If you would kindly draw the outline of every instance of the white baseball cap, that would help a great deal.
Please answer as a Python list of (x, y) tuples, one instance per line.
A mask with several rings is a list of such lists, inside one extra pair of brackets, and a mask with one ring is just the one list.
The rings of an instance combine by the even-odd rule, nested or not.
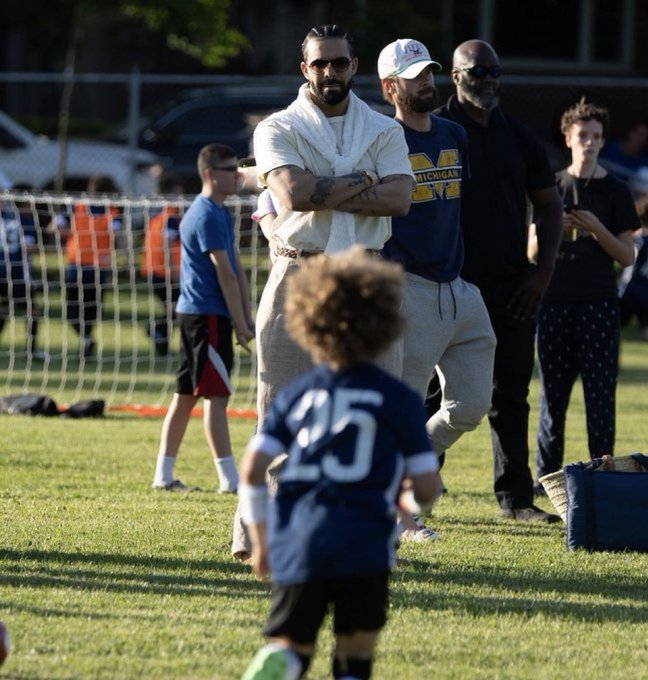
[(421, 42), (411, 39), (399, 39), (383, 48), (378, 59), (378, 74), (380, 79), (391, 77), (401, 77), (407, 79), (412, 79), (419, 75), (424, 68), (432, 64), (434, 71), (442, 70), (441, 64), (431, 59), (428, 49)]

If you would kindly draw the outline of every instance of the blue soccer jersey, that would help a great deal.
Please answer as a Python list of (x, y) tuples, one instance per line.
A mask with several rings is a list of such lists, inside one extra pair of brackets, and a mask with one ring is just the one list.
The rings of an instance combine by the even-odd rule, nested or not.
[(395, 562), (396, 523), (396, 503), (403, 473), (417, 474), (438, 469), (424, 428), (425, 418), (420, 396), (373, 364), (363, 364), (351, 369), (337, 372), (324, 365), (317, 366), (287, 386), (273, 402), (261, 432), (253, 440), (251, 447), (272, 456), (287, 452), (288, 458), (279, 476), (277, 495), (270, 503), (268, 518), (269, 558), (273, 581), (283, 585), (389, 570)]

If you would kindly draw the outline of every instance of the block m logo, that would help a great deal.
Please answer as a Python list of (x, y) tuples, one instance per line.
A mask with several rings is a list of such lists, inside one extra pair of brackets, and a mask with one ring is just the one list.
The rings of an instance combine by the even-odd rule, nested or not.
[(439, 151), (436, 165), (426, 153), (409, 154), (410, 163), (416, 179), (416, 186), (411, 197), (413, 202), (425, 202), (439, 199), (455, 199), (460, 197), (461, 177), (461, 166), (457, 149), (448, 149)]

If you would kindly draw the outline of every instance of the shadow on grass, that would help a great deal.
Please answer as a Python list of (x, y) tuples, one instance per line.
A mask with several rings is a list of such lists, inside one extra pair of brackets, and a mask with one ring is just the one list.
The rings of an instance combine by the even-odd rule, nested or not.
[(64, 588), (119, 593), (156, 594), (184, 596), (198, 596), (223, 595), (246, 598), (268, 595), (268, 584), (242, 577), (251, 572), (248, 567), (233, 561), (183, 559), (170, 557), (147, 557), (99, 553), (77, 553), (35, 550), (27, 551), (0, 549), (0, 578), (3, 584), (18, 588)]
[[(392, 590), (391, 599), (395, 606), (468, 613), (476, 617), (509, 614), (532, 616), (539, 614), (578, 621), (644, 623), (648, 621), (645, 578), (636, 577), (615, 581), (613, 576), (599, 576), (588, 573), (579, 578), (562, 577), (554, 573), (519, 574), (512, 570), (488, 566), (472, 569), (455, 569), (436, 563), (431, 571), (431, 563), (412, 559), (408, 565), (394, 574), (393, 581), (408, 586), (407, 593), (397, 588)], [(579, 594), (604, 598), (608, 601), (586, 602), (575, 602), (571, 596)], [(431, 593), (425, 591), (431, 580), (442, 582), (448, 589)], [(483, 595), (473, 592), (479, 588), (501, 590), (501, 595)], [(628, 600), (636, 601), (637, 606), (620, 603)], [(472, 591), (465, 594), (458, 589)], [(417, 591), (412, 594), (411, 585)]]

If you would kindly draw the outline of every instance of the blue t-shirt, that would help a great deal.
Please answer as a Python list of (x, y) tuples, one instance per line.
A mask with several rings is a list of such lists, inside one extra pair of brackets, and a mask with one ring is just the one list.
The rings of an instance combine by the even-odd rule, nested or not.
[(387, 571), (395, 562), (396, 523), (396, 501), (404, 471), (414, 475), (434, 469), (435, 460), (424, 428), (425, 418), (420, 396), (373, 364), (364, 364), (338, 372), (320, 364), (285, 387), (273, 402), (260, 434), (255, 437), (252, 446), (272, 456), (287, 451), (288, 459), (279, 476), (277, 494), (270, 504), (268, 519), (269, 559), (273, 582), (287, 584)]
[(406, 271), (436, 282), (446, 282), (454, 280), (460, 273), (463, 263), (463, 243), (460, 225), (460, 205), (462, 176), (467, 169), (467, 134), (461, 125), (432, 115), (432, 129), (427, 132), (419, 132), (402, 124), (409, 150), (409, 158), (416, 180), (410, 211), (406, 216), (392, 218), (392, 238), (385, 244), (384, 254), (387, 259), (400, 263)]
[(234, 251), (234, 236), (232, 222), (229, 211), (226, 207), (217, 205), (209, 199), (199, 194), (194, 200), (183, 217), (180, 224), (181, 255), (180, 278), (180, 293), (176, 308), (177, 313), (194, 314), (213, 314), (231, 317), (218, 281), (215, 268), (209, 256), (210, 251), (226, 250), (232, 270), (236, 271)]

